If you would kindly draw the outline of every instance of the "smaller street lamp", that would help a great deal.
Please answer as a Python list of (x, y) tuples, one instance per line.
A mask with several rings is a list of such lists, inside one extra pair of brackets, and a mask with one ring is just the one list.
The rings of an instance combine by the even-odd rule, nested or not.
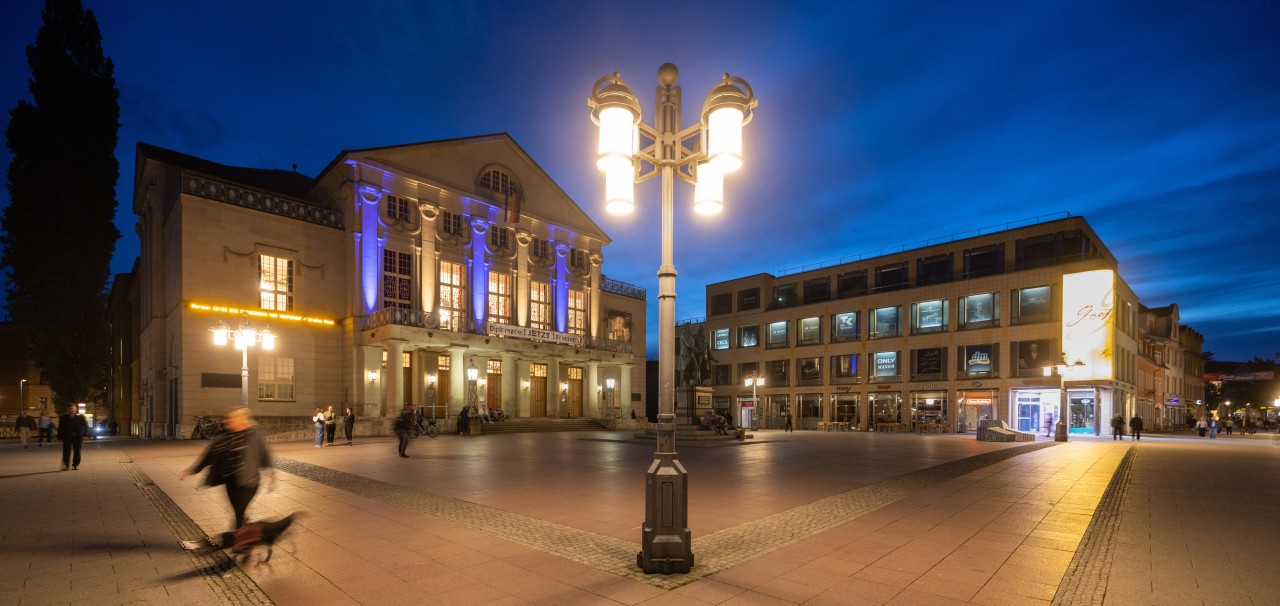
[(614, 377), (608, 377), (605, 381), (605, 385), (607, 390), (606, 397), (606, 404), (611, 409), (615, 409), (614, 412), (615, 418), (621, 419), (620, 408), (617, 407), (614, 400), (614, 390), (616, 383)]
[(29, 381), (26, 379), (20, 379), (20, 409), (26, 409), (25, 390), (25, 383)]
[(758, 429), (755, 425), (754, 419), (758, 418), (757, 413), (759, 409), (759, 404), (757, 394), (757, 388), (764, 386), (765, 382), (764, 378), (753, 372), (752, 376), (745, 380), (745, 385), (752, 387), (752, 396), (753, 408), (752, 421), (751, 425), (753, 430)]
[(1085, 363), (1078, 360), (1070, 365), (1066, 361), (1066, 354), (1061, 352), (1059, 362), (1055, 365), (1048, 365), (1043, 368), (1044, 376), (1049, 377), (1056, 372), (1060, 380), (1060, 405), (1058, 422), (1055, 431), (1055, 441), (1067, 442), (1068, 428), (1066, 423), (1069, 412), (1069, 402), (1065, 382), (1066, 374), (1073, 369), (1085, 367)]
[(217, 321), (209, 328), (213, 335), (213, 343), (218, 346), (226, 346), (229, 339), (234, 342), (234, 347), (242, 351), (241, 385), (242, 397), (242, 407), (248, 408), (248, 368), (247, 361), (248, 349), (258, 344), (265, 350), (272, 350), (275, 346), (276, 333), (266, 326), (256, 329), (250, 324), (246, 317), (242, 317), (238, 328), (233, 331), (224, 321)]

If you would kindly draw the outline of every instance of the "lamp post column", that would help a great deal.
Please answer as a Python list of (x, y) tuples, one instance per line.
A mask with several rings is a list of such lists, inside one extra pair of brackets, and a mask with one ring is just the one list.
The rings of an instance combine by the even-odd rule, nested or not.
[(1065, 368), (1059, 366), (1058, 371), (1060, 382), (1060, 401), (1059, 420), (1055, 430), (1055, 441), (1062, 442), (1068, 441), (1068, 428), (1067, 421), (1069, 413), (1069, 403), (1068, 394), (1065, 383), (1065, 377), (1064, 372)]

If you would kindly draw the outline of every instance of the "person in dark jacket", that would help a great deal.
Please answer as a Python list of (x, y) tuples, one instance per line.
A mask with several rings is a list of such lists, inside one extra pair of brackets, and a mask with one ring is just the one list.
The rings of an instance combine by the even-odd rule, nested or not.
[[(228, 412), (223, 421), (227, 432), (215, 438), (202, 455), (191, 467), (181, 472), (180, 477), (184, 479), (199, 472), (207, 467), (209, 471), (204, 482), (208, 486), (224, 485), (234, 512), (234, 528), (238, 529), (245, 524), (245, 513), (249, 504), (259, 489), (261, 470), (272, 466), (271, 459), (262, 430), (252, 421), (248, 408), (235, 408)], [(273, 473), (269, 478), (273, 485), (277, 478)]]
[(1133, 440), (1140, 440), (1144, 425), (1143, 419), (1140, 416), (1136, 415), (1130, 419), (1129, 424)]
[(32, 432), (37, 429), (36, 421), (24, 410), (20, 410), (19, 415), (16, 420), (14, 425), (15, 429), (19, 436), (21, 445), (25, 450), (29, 447), (28, 443)]
[(414, 411), (412, 406), (406, 406), (401, 412), (398, 418), (393, 424), (393, 428), (399, 440), (398, 449), (398, 455), (402, 458), (408, 458), (407, 452), (407, 448), (410, 438)]
[(61, 470), (77, 469), (81, 461), (81, 454), (82, 442), (89, 432), (89, 425), (84, 415), (79, 413), (77, 408), (70, 408), (67, 413), (60, 416), (57, 432), (57, 437), (63, 444), (62, 463)]
[(337, 417), (332, 405), (329, 405), (324, 414), (325, 433), (327, 446), (332, 448), (335, 437), (337, 426)]
[(356, 417), (351, 407), (346, 407), (343, 419), (344, 432), (347, 445), (352, 445), (352, 439)]
[(1112, 419), (1111, 424), (1113, 431), (1113, 440), (1121, 440), (1123, 435), (1125, 422), (1121, 414), (1117, 413)]

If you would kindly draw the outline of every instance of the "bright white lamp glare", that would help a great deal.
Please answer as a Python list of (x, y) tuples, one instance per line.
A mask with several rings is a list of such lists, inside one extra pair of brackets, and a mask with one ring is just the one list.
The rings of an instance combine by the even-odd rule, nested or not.
[(723, 175), (738, 170), (742, 165), (742, 130), (744, 115), (740, 109), (735, 107), (722, 107), (712, 112), (708, 118), (709, 133), (708, 138), (708, 155), (710, 164), (714, 165)]
[(607, 212), (614, 214), (626, 214), (634, 211), (634, 180), (632, 164), (630, 160), (616, 155), (600, 159), (605, 178), (605, 195)]
[(723, 211), (723, 174), (709, 162), (700, 166), (694, 192), (694, 209), (696, 213), (706, 215), (715, 214)]
[(264, 327), (260, 332), (262, 346), (264, 350), (270, 350), (274, 349), (276, 336), (269, 328)]
[(599, 113), (599, 122), (600, 126), (598, 152), (598, 167), (603, 169), (599, 162), (603, 162), (606, 157), (614, 155), (619, 155), (629, 160), (633, 152), (633, 147), (635, 142), (634, 123), (635, 116), (625, 108), (616, 106), (603, 108)]

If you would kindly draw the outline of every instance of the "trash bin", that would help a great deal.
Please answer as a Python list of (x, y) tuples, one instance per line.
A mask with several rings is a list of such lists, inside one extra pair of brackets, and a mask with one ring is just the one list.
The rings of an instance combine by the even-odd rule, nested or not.
[(746, 433), (747, 430), (744, 428), (738, 428), (736, 431), (736, 439), (740, 441), (745, 441)]

